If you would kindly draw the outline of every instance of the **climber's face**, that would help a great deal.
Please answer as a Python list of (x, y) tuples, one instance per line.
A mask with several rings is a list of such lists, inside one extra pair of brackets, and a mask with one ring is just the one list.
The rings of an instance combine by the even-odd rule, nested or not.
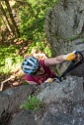
[(38, 70), (32, 75), (35, 76), (42, 76), (45, 72), (45, 71), (42, 66), (39, 66)]

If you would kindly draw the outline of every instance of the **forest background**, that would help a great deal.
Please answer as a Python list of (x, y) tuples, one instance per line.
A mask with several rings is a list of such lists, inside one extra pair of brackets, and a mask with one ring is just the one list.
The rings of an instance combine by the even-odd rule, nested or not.
[[(6, 86), (7, 88), (7, 84), (8, 82), (8, 86), (12, 86), (13, 84), (18, 82), (18, 84), (24, 83), (22, 79), (23, 78), (23, 74), (21, 71), (21, 63), (24, 57), (29, 54), (32, 50), (33, 48), (37, 48), (44, 53), (49, 57), (52, 57), (53, 55), (50, 44), (48, 42), (45, 33), (44, 29), (45, 19), (47, 13), (50, 8), (58, 3), (58, 0), (52, 0), (54, 1), (48, 0), (24, 0), (0, 0), (0, 23), (0, 83), (9, 78), (9, 79), (11, 79), (7, 81)], [(13, 79), (12, 79), (9, 77), (14, 76)]]

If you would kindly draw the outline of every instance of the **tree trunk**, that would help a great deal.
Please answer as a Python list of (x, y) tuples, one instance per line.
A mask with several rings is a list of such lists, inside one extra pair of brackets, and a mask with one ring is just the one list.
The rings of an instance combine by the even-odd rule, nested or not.
[(16, 23), (14, 19), (10, 5), (8, 0), (4, 0), (7, 7), (8, 13), (9, 11), (10, 18), (14, 27), (15, 31), (15, 35), (19, 37), (20, 35), (17, 24)]
[(14, 34), (14, 31), (13, 31), (10, 23), (7, 16), (5, 11), (2, 5), (1, 4), (0, 2), (0, 7), (1, 11), (3, 14), (4, 18), (3, 19), (8, 29), (11, 34)]

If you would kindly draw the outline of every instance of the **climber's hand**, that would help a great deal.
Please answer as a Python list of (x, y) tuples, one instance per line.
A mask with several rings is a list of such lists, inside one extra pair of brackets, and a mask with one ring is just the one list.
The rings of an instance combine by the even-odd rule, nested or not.
[(63, 59), (67, 61), (72, 61), (76, 59), (77, 58), (79, 62), (81, 58), (80, 52), (79, 54), (79, 52), (80, 51), (74, 51), (66, 55), (63, 55)]
[(49, 78), (44, 82), (53, 82), (54, 80), (54, 78)]

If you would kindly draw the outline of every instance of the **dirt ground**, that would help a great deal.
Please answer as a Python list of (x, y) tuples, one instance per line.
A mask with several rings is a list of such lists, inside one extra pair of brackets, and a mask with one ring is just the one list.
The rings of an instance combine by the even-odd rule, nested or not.
[[(6, 75), (2, 76), (2, 79), (0, 80), (0, 91), (3, 91), (3, 90), (9, 89), (9, 88), (14, 87), (21, 85), (21, 84), (24, 84), (26, 81), (25, 81), (25, 77), (24, 74), (20, 74), (21, 73), (21, 70), (20, 70), (17, 72), (16, 77), (15, 74), (12, 74), (7, 76)], [(20, 74), (20, 75), (19, 74)]]

